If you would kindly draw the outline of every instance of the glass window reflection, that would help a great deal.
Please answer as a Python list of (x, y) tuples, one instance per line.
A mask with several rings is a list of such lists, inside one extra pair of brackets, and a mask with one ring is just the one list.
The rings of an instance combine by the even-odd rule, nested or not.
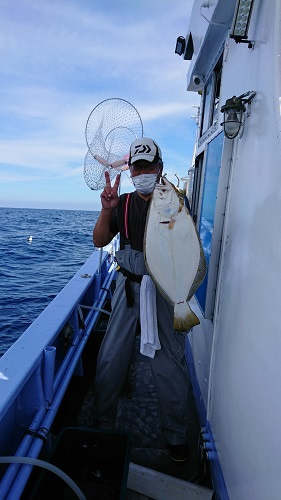
[[(205, 170), (202, 204), (199, 228), (199, 233), (208, 267), (211, 253), (212, 241), (216, 203), (221, 160), (223, 141), (223, 133), (220, 133), (215, 139), (210, 142), (208, 146)], [(205, 311), (206, 296), (208, 279), (208, 272), (203, 282), (196, 292), (196, 296), (203, 311)]]

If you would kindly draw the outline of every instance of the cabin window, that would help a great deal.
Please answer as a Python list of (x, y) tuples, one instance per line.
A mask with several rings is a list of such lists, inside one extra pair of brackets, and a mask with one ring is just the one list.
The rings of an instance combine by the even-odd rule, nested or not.
[(203, 104), (204, 106), (202, 123), (201, 134), (202, 135), (207, 131), (211, 124), (212, 112), (213, 90), (213, 77), (211, 77), (205, 87), (204, 92), (204, 97)]
[[(197, 209), (194, 204), (193, 209), (197, 219), (199, 218), (199, 197), (198, 192), (202, 190), (202, 197), (200, 213), (200, 219), (197, 225), (207, 264), (207, 274), (203, 282), (198, 289), (195, 295), (204, 314), (206, 311), (206, 305), (207, 289), (209, 277), (209, 267), (212, 245), (213, 234), (217, 194), (220, 170), (223, 144), (223, 133), (221, 133), (208, 144), (205, 163), (204, 172), (201, 166), (201, 184), (200, 188), (198, 179), (197, 194)], [(213, 282), (212, 284), (213, 296), (211, 302), (214, 303), (215, 286)], [(199, 160), (202, 166), (202, 159)]]
[(201, 124), (201, 129), (200, 134), (201, 136), (205, 134), (209, 128), (216, 124), (217, 122), (219, 111), (219, 102), (221, 83), (222, 61), (222, 55), (218, 61), (213, 70), (210, 77), (207, 82), (204, 89), (203, 98), (203, 110)]
[(220, 61), (215, 72), (214, 95), (214, 101), (213, 112), (212, 125), (213, 125), (217, 122), (219, 114), (220, 91), (221, 87), (221, 78), (222, 66)]
[(196, 158), (195, 161), (194, 171), (193, 176), (192, 189), (191, 214), (196, 225), (197, 225), (198, 214), (199, 208), (200, 193), (200, 189), (202, 173), (204, 154), (202, 154)]

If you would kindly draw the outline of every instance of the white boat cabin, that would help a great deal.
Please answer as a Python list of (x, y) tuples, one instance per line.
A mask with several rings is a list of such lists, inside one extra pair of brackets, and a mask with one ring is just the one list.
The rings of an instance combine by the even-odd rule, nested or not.
[(195, 0), (186, 36), (180, 39), (183, 64), (188, 60), (187, 90), (202, 94), (198, 120), (198, 130), (194, 163), (189, 173), (188, 197), (208, 262), (208, 275), (190, 304), (200, 319), (200, 324), (188, 335), (187, 352), (189, 361), (193, 366), (193, 383), (202, 426), (206, 428), (206, 447), (211, 463), (218, 498), (236, 500), (280, 499), (281, 448), (278, 430), (281, 412), (281, 339), (280, 316), (281, 292), (280, 282), (281, 260), (281, 50), (281, 0), (217, 0), (209, 1)]

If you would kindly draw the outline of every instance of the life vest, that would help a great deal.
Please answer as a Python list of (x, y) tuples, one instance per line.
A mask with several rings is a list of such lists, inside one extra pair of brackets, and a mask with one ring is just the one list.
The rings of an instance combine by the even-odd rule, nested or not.
[[(132, 307), (134, 302), (133, 293), (132, 294), (131, 284), (132, 280), (134, 282), (141, 283), (143, 275), (137, 275), (119, 266), (117, 269), (117, 271), (122, 273), (126, 278), (125, 283), (125, 289), (127, 301), (127, 307)], [(124, 208), (124, 221), (123, 219), (124, 227), (124, 237), (126, 244), (130, 243), (129, 220), (129, 211), (131, 195), (133, 193), (127, 193)]]

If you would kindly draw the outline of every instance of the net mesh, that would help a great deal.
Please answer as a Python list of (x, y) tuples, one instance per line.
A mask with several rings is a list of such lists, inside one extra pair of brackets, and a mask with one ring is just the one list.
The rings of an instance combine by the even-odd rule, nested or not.
[(108, 169), (111, 181), (117, 175), (118, 171), (126, 168), (131, 143), (137, 138), (143, 136), (143, 127), (141, 118), (137, 110), (132, 104), (125, 100), (116, 98), (112, 98), (101, 102), (93, 109), (88, 118), (85, 132), (88, 151), (85, 157), (84, 166), (84, 177), (85, 181), (90, 188), (94, 190), (104, 189), (105, 183), (104, 172)]

